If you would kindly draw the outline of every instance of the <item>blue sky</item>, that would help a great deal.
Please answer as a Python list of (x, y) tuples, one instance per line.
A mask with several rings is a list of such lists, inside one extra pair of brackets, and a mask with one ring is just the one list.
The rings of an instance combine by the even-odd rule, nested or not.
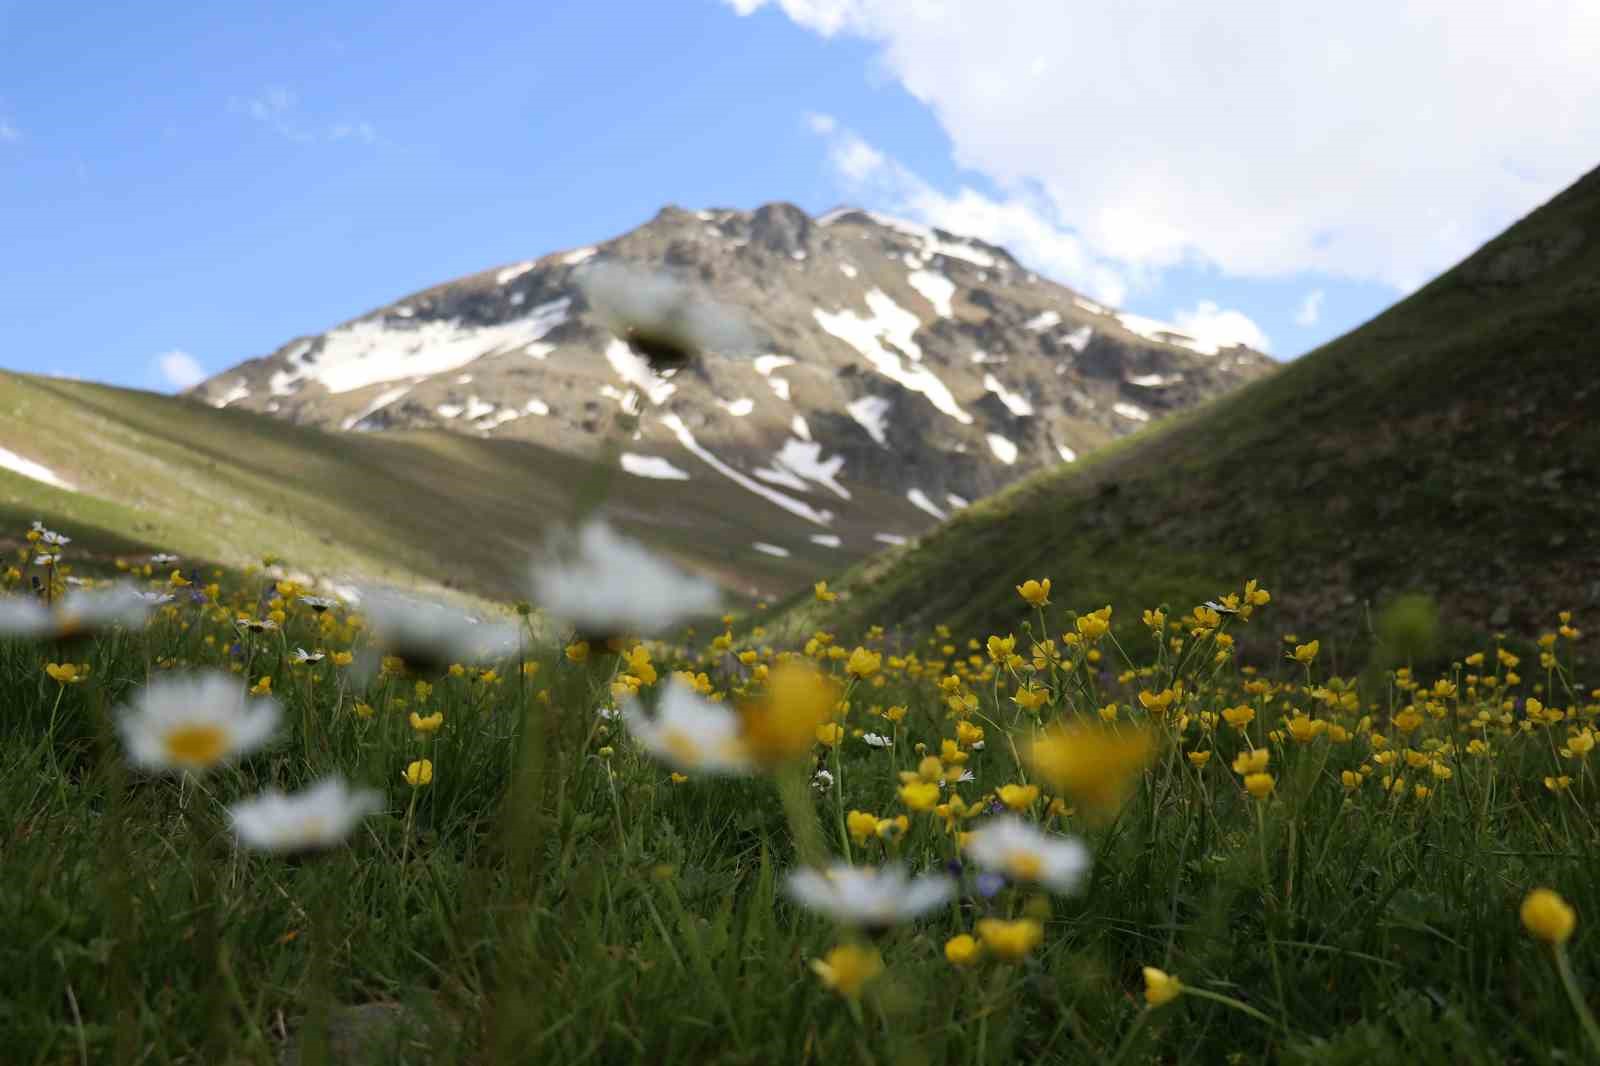
[[(1080, 38), (1057, 43), (1057, 0), (1006, 0), (1005, 38), (983, 39), (997, 21), (992, 4), (951, 4), (961, 13), (933, 26), (898, 0), (596, 0), (584, 4), (232, 3), (176, 12), (177, 5), (0, 3), (0, 366), (166, 389), (190, 370), (176, 350), (210, 373), (459, 274), (613, 236), (646, 220), (663, 205), (750, 207), (787, 199), (814, 213), (849, 201), (995, 237), (1044, 273), (1141, 314), (1268, 338), (1274, 355), (1292, 357), (1362, 321), (1593, 165), (1570, 146), (1591, 119), (1576, 111), (1544, 116), (1549, 135), (1488, 139), (1496, 181), (1476, 181), (1466, 170), (1479, 156), (1451, 156), (1426, 136), (1391, 140), (1384, 168), (1356, 157), (1345, 180), (1320, 186), (1305, 175), (1328, 168), (1318, 140), (1268, 114), (1233, 118), (1223, 105), (1199, 134), (1182, 104), (1236, 61), (1196, 59), (1190, 86), (1119, 74), (1115, 94), (1084, 81), (1097, 41), (1152, 40), (1149, 28), (1106, 11)], [(1541, 103), (1532, 85), (1510, 102), (1505, 132)], [(1333, 130), (1338, 83), (1304, 108)], [(1472, 188), (1441, 206), (1428, 191), (1454, 172)], [(1255, 100), (1274, 75), (1247, 66), (1238, 92)], [(1438, 73), (1409, 57), (1419, 84)], [(1306, 182), (1302, 197), (1274, 194), (1293, 181)], [(1476, 80), (1446, 56), (1445, 75)], [(1451, 123), (1419, 114), (1416, 131)]]

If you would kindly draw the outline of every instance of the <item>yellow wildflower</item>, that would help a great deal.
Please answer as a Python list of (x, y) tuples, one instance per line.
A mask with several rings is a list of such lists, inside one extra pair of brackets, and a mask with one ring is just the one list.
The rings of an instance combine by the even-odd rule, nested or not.
[(1147, 1004), (1152, 1008), (1158, 1008), (1178, 998), (1184, 990), (1181, 981), (1175, 976), (1153, 967), (1144, 967), (1142, 971), (1145, 983), (1145, 996)]
[(1018, 593), (1030, 606), (1037, 608), (1043, 607), (1049, 603), (1048, 597), (1051, 587), (1050, 578), (1039, 580), (1030, 579), (1015, 587)]
[(826, 581), (817, 581), (814, 586), (814, 597), (817, 602), (828, 603), (834, 602), (837, 598), (837, 594), (828, 589), (828, 585)]
[(960, 934), (947, 941), (944, 947), (944, 954), (948, 962), (955, 966), (962, 967), (969, 966), (977, 962), (981, 953), (981, 947), (977, 940), (969, 934)]
[(1018, 961), (1038, 947), (1043, 938), (1043, 927), (1038, 921), (1027, 918), (1010, 921), (993, 918), (984, 918), (977, 922), (976, 929), (984, 947), (998, 958), (1008, 961)]
[(1521, 921), (1529, 933), (1536, 938), (1552, 945), (1563, 945), (1572, 936), (1576, 923), (1575, 910), (1555, 891), (1545, 888), (1536, 888), (1525, 897), (1520, 909)]
[(425, 786), (431, 784), (434, 775), (432, 761), (425, 759), (410, 762), (403, 773), (403, 779), (413, 788)]
[(1038, 798), (1040, 789), (1035, 785), (1006, 784), (998, 789), (997, 796), (1004, 805), (1015, 812), (1023, 812), (1030, 808)]
[(1137, 776), (1153, 756), (1154, 744), (1151, 735), (1144, 730), (1127, 728), (1116, 730), (1086, 723), (1052, 727), (1025, 748), (1023, 755), (1030, 767), (1055, 791), (1069, 793), (1086, 807), (1099, 814), (1107, 814), (1121, 806)]
[(867, 983), (878, 976), (883, 970), (882, 958), (876, 950), (851, 944), (835, 946), (824, 958), (811, 960), (810, 965), (825, 987), (849, 999), (858, 998)]
[(409, 723), (414, 730), (421, 734), (430, 734), (436, 732), (442, 727), (444, 720), (443, 712), (436, 712), (425, 717), (420, 715), (415, 711), (411, 711), (408, 717)]

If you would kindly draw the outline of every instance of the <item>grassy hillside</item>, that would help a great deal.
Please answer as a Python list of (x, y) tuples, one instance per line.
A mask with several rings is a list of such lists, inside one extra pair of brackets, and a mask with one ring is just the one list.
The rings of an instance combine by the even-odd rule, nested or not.
[[(527, 558), (550, 523), (574, 515), (581, 490), (593, 484), (597, 467), (528, 443), (471, 438), (443, 432), (332, 434), (237, 410), (218, 410), (191, 400), (63, 380), (0, 373), (0, 444), (44, 465), (81, 491), (68, 493), (0, 470), (0, 538), (15, 537), (27, 520), (38, 517), (76, 536), (98, 530), (108, 543), (170, 549), (197, 558), (240, 564), (271, 552), (308, 571), (450, 587), (494, 598), (517, 598)], [(610, 473), (608, 512), (622, 525), (683, 563), (713, 574), (736, 593), (778, 595), (840, 564), (841, 554), (821, 545), (779, 559), (753, 550), (754, 542), (805, 543), (802, 520), (756, 498), (684, 453), (671, 461), (694, 472), (691, 481), (658, 481)], [(872, 519), (898, 516), (898, 523), (866, 527), (842, 509), (835, 530), (855, 544), (871, 544), (874, 529), (917, 528), (927, 520), (904, 501), (861, 491), (851, 512)]]
[(914, 546), (862, 563), (844, 581), (848, 596), (823, 615), (803, 603), (786, 616), (786, 628), (797, 632), (821, 621), (847, 632), (868, 620), (941, 621), (978, 629), (1014, 626), (1022, 611), (1010, 588), (1027, 577), (1052, 576), (1059, 598), (1085, 610), (1110, 601), (1126, 610), (1167, 600), (1182, 608), (1255, 576), (1274, 591), (1282, 624), (1355, 637), (1365, 630), (1369, 610), (1408, 590), (1436, 598), (1447, 626), (1518, 631), (1550, 627), (1555, 610), (1600, 607), (1600, 302), (1600, 172), (1596, 170), (1444, 275), (1370, 322), (1290, 365), (1282, 373), (1159, 426), (1075, 467), (1034, 477), (968, 510)]

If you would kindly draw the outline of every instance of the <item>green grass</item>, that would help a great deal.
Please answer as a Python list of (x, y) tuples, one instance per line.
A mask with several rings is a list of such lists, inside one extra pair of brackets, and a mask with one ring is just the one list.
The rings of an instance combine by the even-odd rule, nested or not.
[[(309, 573), (451, 589), (504, 602), (525, 596), (526, 565), (552, 524), (567, 523), (602, 484), (609, 485), (608, 513), (617, 525), (675, 559), (722, 582), (736, 602), (789, 591), (840, 559), (835, 550), (797, 546), (789, 559), (754, 553), (753, 541), (793, 543), (797, 518), (755, 502), (749, 493), (707, 470), (689, 484), (628, 477), (615, 471), (615, 459), (601, 465), (526, 443), (435, 432), (332, 434), (244, 411), (218, 410), (191, 400), (84, 383), (0, 373), (0, 408), (11, 412), (0, 440), (83, 490), (69, 494), (0, 470), (0, 512), (47, 520), (47, 524), (119, 531), (131, 541), (238, 568), (270, 553)], [(899, 500), (865, 488), (838, 524), (851, 543), (871, 543), (873, 515), (906, 507)]]
[[(869, 620), (915, 627), (936, 621), (1003, 632), (1016, 610), (1008, 590), (1024, 579), (1049, 576), (1072, 605), (1088, 610), (1112, 599), (1126, 605), (1189, 604), (1252, 576), (1285, 591), (1281, 606), (1290, 626), (1365, 648), (1368, 614), (1409, 591), (1432, 595), (1451, 624), (1482, 632), (1499, 629), (1526, 633), (1545, 623), (1551, 609), (1600, 606), (1594, 559), (1600, 555), (1600, 451), (1600, 376), (1595, 375), (1594, 338), (1600, 334), (1600, 175), (1597, 170), (1455, 268), (1365, 325), (1244, 389), (1174, 417), (1079, 464), (1034, 476), (955, 516), (915, 546), (858, 564), (842, 582), (848, 608), (830, 624), (855, 633)], [(797, 635), (815, 622), (799, 598), (794, 613), (774, 623)]]
[[(1191, 641), (1185, 659), (1144, 638), (1132, 654), (1153, 672), (1124, 687), (1075, 661), (1038, 675), (1056, 700), (1045, 718), (1117, 702), (1126, 727), (1144, 721), (1136, 694), (1184, 678), (1194, 696), (1184, 728), (1160, 724), (1160, 754), (1114, 822), (1070, 818), (1056, 828), (1084, 837), (1095, 858), (1082, 892), (1047, 900), (1019, 885), (983, 899), (967, 869), (960, 903), (874, 940), (888, 968), (856, 1008), (822, 987), (807, 965), (842, 939), (830, 922), (792, 906), (778, 888), (794, 859), (793, 828), (770, 778), (694, 778), (682, 784), (599, 715), (618, 663), (605, 655), (576, 666), (552, 646), (535, 650), (536, 676), (504, 663), (500, 682), (440, 675), (424, 707), (445, 714), (441, 731), (420, 737), (405, 722), (418, 699), (409, 680), (358, 681), (331, 662), (299, 668), (286, 660), (294, 646), (342, 647), (347, 633), (291, 603), (284, 632), (240, 642), (217, 607), (183, 604), (148, 629), (68, 650), (0, 642), (0, 802), (10, 814), (0, 846), (0, 1036), (13, 1063), (270, 1063), (319, 1005), (404, 1004), (415, 1030), (401, 1048), (374, 1047), (383, 1063), (1013, 1063), (1575, 1063), (1592, 1054), (1548, 954), (1519, 928), (1517, 906), (1533, 885), (1558, 888), (1580, 915), (1569, 957), (1592, 1003), (1600, 987), (1593, 923), (1600, 914), (1594, 777), (1587, 764), (1555, 754), (1567, 726), (1478, 728), (1472, 713), (1497, 699), (1463, 696), (1406, 740), (1393, 715), (1412, 698), (1392, 687), (1369, 708), (1331, 709), (1297, 685), (1252, 697), (1231, 665), (1212, 670), (1209, 637)], [(800, 805), (836, 854), (845, 810), (900, 814), (896, 775), (955, 731), (932, 681), (951, 671), (976, 698), (987, 747), (968, 755), (977, 780), (958, 789), (971, 802), (1024, 775), (1010, 753), (1012, 678), (948, 659), (931, 637), (916, 660), (852, 691), (847, 726), (896, 732), (896, 748), (878, 752), (855, 740), (813, 753), (837, 774), (838, 788)], [(198, 783), (129, 775), (109, 731), (117, 706), (159, 674), (242, 659), (248, 679), (271, 676), (287, 725), (270, 749)], [(236, 851), (222, 830), (223, 805), (270, 785), (291, 789), (335, 770), (384, 792), (386, 803), (341, 849), (297, 861)], [(985, 914), (1042, 916), (1045, 942), (1028, 960), (954, 969), (941, 946)], [(1393, 748), (1435, 751), (1452, 778), (1408, 770), (1403, 798), (1383, 795), (1374, 734)], [(917, 869), (940, 870), (956, 851), (932, 815), (916, 813), (895, 851)], [(1228, 764), (1249, 742), (1270, 748), (1279, 786), (1268, 804), (1245, 796)], [(746, 670), (726, 654), (656, 648), (656, 662), (709, 670), (732, 701), (747, 687)], [(1565, 674), (1523, 664), (1524, 682), (1590, 723), (1600, 710)], [(1299, 744), (1267, 735), (1294, 709), (1349, 727), (1354, 739)], [(1158, 1011), (1143, 1008), (1141, 966), (1166, 968), (1197, 991)], [(1201, 729), (1199, 713), (1244, 701), (1261, 708), (1249, 733)], [(59, 688), (41, 666), (67, 658), (92, 664), (89, 683)], [(433, 785), (412, 791), (400, 772), (419, 756), (434, 761)], [(1558, 768), (1575, 776), (1571, 792), (1552, 794), (1538, 783)], [(897, 730), (872, 712), (894, 702), (910, 708)], [(1351, 795), (1339, 773), (1365, 766), (1374, 776)], [(1472, 759), (1461, 745), (1484, 734), (1494, 754)], [(1192, 749), (1216, 752), (1202, 772), (1182, 758)], [(877, 862), (884, 847), (853, 847), (856, 862)], [(229, 603), (256, 599), (249, 583), (229, 592)], [(1298, 666), (1267, 671), (1294, 683)], [(1051, 607), (1051, 632), (1069, 624)]]

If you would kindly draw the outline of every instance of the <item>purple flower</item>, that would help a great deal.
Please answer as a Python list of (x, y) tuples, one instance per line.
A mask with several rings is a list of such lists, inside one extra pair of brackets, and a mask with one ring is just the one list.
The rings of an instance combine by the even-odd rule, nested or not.
[(985, 872), (978, 875), (976, 882), (977, 889), (980, 895), (986, 899), (992, 898), (996, 895), (1005, 887), (1006, 881), (1002, 875), (991, 872)]

